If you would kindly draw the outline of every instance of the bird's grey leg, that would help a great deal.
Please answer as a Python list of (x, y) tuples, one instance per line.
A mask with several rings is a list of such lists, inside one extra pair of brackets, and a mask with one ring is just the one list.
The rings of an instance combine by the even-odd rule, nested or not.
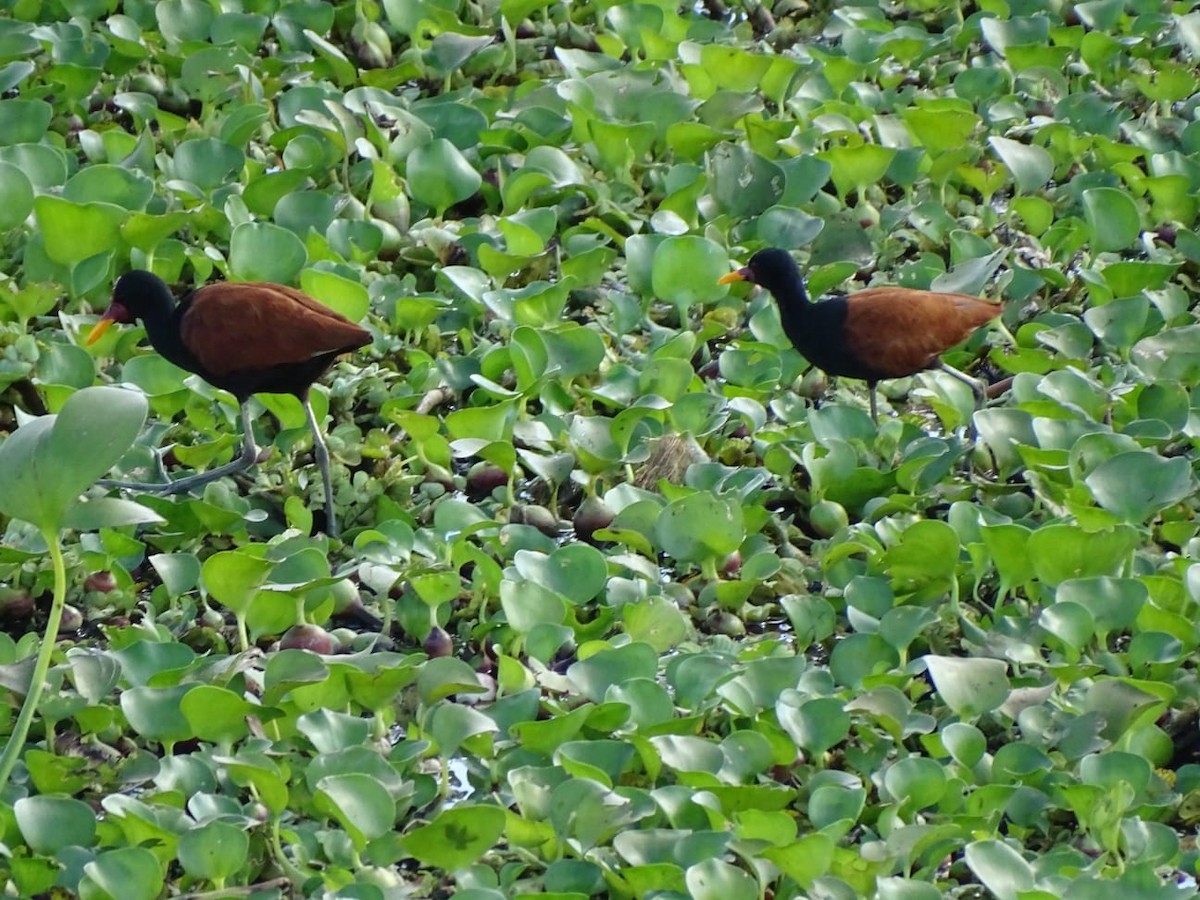
[[(164, 483), (147, 483), (125, 482), (104, 479), (96, 483), (102, 487), (147, 493), (155, 493), (168, 495), (188, 492), (193, 489), (226, 476), (246, 470), (254, 464), (258, 455), (258, 449), (254, 441), (248, 404), (248, 400), (240, 405), (243, 434), (243, 443), (240, 455), (229, 463), (207, 471)], [(159, 462), (159, 469), (162, 473), (161, 456)]]
[[(975, 397), (975, 412), (982, 408), (986, 401), (986, 389), (981, 381), (953, 367), (939, 359), (935, 365), (938, 368), (969, 386)], [(977, 433), (974, 423), (974, 412), (968, 422), (966, 436), (969, 447), (973, 447), (977, 437)]]
[(326, 532), (329, 537), (334, 538), (338, 537), (338, 528), (334, 503), (330, 461), (328, 450), (311, 404), (308, 391), (301, 398), (313, 438), (314, 454), (323, 479), (325, 502)]
[(873, 422), (878, 425), (877, 398), (876, 382), (868, 382), (870, 410), (870, 414)]
[(970, 387), (975, 397), (976, 409), (982, 408), (986, 401), (986, 389), (981, 381), (951, 366), (943, 361), (938, 360), (936, 367), (959, 380)]

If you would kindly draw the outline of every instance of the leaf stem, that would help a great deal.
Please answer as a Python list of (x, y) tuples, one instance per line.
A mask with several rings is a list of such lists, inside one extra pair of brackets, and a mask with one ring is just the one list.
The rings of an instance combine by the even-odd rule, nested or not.
[(53, 568), (54, 584), (50, 611), (30, 681), (30, 685), (13, 730), (0, 761), (0, 794), (5, 788), (26, 742), (35, 712), (39, 703), (55, 646), (65, 604), (66, 584), (65, 563), (57, 531), (43, 530), (43, 536), (48, 546)]

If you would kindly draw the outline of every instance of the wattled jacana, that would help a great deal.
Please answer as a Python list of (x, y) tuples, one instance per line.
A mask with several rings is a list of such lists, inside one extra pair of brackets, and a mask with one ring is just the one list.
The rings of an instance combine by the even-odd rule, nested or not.
[(191, 292), (177, 304), (167, 284), (150, 272), (133, 270), (116, 281), (110, 305), (87, 339), (90, 346), (113, 324), (143, 320), (150, 343), (158, 353), (176, 365), (233, 394), (240, 405), (244, 444), (238, 458), (214, 469), (164, 484), (105, 482), (108, 486), (158, 493), (182, 493), (219, 478), (247, 469), (258, 459), (248, 408), (249, 397), (256, 393), (290, 393), (301, 399), (314, 440), (314, 451), (324, 482), (327, 534), (337, 536), (328, 452), (309, 400), (310, 386), (332, 365), (337, 356), (371, 343), (371, 333), (298, 290), (275, 283), (226, 282), (208, 285)]
[(876, 287), (815, 303), (808, 298), (802, 274), (789, 252), (772, 247), (757, 252), (746, 266), (719, 279), (723, 285), (743, 280), (764, 287), (775, 297), (785, 334), (804, 358), (827, 374), (865, 380), (870, 390), (870, 413), (877, 420), (876, 385), (880, 380), (907, 376), (938, 367), (967, 384), (975, 394), (977, 408), (984, 402), (984, 388), (977, 380), (941, 361), (940, 355), (1001, 314), (1002, 306), (969, 295), (893, 287)]

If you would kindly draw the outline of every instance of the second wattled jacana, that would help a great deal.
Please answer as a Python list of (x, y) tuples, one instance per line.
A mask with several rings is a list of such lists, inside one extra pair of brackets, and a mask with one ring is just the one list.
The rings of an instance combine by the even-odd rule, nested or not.
[(745, 267), (719, 278), (721, 284), (745, 281), (762, 286), (775, 297), (785, 334), (804, 358), (827, 374), (865, 380), (870, 390), (870, 413), (877, 420), (876, 384), (881, 380), (908, 376), (938, 367), (972, 387), (978, 408), (984, 401), (984, 388), (977, 380), (943, 362), (939, 354), (967, 339), (972, 333), (1000, 315), (1002, 306), (970, 295), (893, 287), (877, 287), (814, 303), (808, 297), (802, 274), (789, 252), (771, 247), (757, 252)]
[(109, 486), (157, 493), (180, 493), (250, 467), (258, 457), (247, 402), (254, 393), (290, 393), (301, 399), (313, 437), (314, 451), (324, 482), (327, 534), (337, 536), (328, 452), (308, 397), (311, 385), (343, 354), (372, 342), (371, 333), (299, 290), (275, 283), (226, 282), (203, 286), (177, 302), (165, 282), (150, 272), (135, 270), (121, 276), (115, 284), (110, 305), (87, 339), (90, 346), (113, 324), (142, 320), (152, 347), (172, 363), (235, 395), (240, 407), (243, 432), (242, 454), (231, 462), (208, 471), (162, 484), (106, 482)]

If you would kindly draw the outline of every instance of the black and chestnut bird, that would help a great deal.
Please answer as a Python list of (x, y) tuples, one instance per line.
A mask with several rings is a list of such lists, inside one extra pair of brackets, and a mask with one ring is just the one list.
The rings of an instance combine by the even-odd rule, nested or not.
[(371, 333), (299, 290), (275, 283), (228, 282), (211, 284), (191, 292), (177, 303), (166, 283), (150, 272), (133, 270), (117, 279), (110, 305), (87, 339), (90, 346), (114, 323), (143, 322), (153, 349), (172, 363), (233, 394), (240, 406), (244, 442), (239, 457), (215, 469), (161, 484), (105, 482), (108, 486), (158, 493), (180, 493), (250, 467), (258, 458), (247, 401), (255, 393), (286, 393), (295, 395), (303, 403), (314, 440), (314, 452), (324, 482), (326, 530), (331, 537), (337, 534), (328, 451), (308, 398), (310, 387), (343, 354), (372, 342)]
[(877, 420), (876, 384), (881, 380), (909, 376), (928, 369), (940, 368), (968, 385), (975, 394), (977, 407), (984, 403), (984, 387), (977, 380), (943, 362), (939, 354), (966, 340), (972, 333), (1000, 315), (1002, 306), (970, 295), (893, 287), (876, 287), (814, 303), (808, 297), (802, 274), (789, 252), (771, 247), (757, 252), (745, 267), (719, 278), (721, 284), (745, 281), (762, 286), (775, 297), (785, 334), (804, 358), (827, 374), (865, 380), (870, 388), (870, 413)]

